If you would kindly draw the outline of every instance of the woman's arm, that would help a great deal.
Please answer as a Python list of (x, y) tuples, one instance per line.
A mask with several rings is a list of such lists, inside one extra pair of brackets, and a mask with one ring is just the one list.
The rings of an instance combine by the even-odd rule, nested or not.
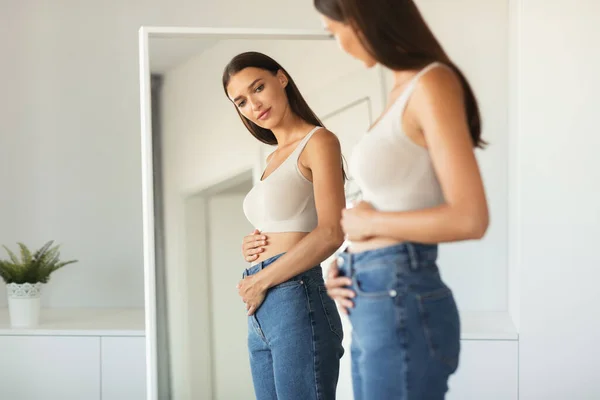
[(436, 68), (422, 77), (407, 107), (407, 115), (423, 135), (445, 198), (445, 204), (438, 207), (408, 212), (380, 212), (372, 209), (358, 208), (343, 211), (342, 225), (350, 240), (363, 240), (370, 237), (386, 237), (404, 241), (411, 241), (423, 243), (437, 243), (476, 239), (483, 237), (489, 224), (487, 202), (468, 127), (460, 82), (454, 72), (446, 68)]
[[(304, 150), (303, 165), (311, 170), (318, 221), (318, 226), (270, 266), (253, 275), (245, 278), (240, 284), (240, 293), (245, 301), (252, 298), (255, 293), (264, 292), (268, 289), (318, 265), (340, 247), (343, 241), (343, 234), (340, 224), (341, 212), (345, 205), (344, 182), (341, 166), (341, 150), (338, 138), (332, 132), (322, 129), (315, 133)], [(255, 307), (251, 304), (248, 306), (250, 315), (257, 309), (260, 304)]]
[(311, 170), (318, 221), (318, 226), (269, 267), (256, 274), (258, 280), (267, 288), (277, 285), (317, 265), (331, 255), (343, 243), (343, 234), (340, 224), (341, 212), (345, 205), (344, 184), (341, 166), (341, 150), (338, 138), (332, 133), (323, 129), (315, 133), (305, 148), (305, 156), (306, 167)]

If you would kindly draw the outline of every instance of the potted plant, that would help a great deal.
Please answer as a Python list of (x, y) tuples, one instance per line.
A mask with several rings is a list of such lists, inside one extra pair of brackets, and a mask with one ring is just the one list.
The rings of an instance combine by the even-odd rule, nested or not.
[(48, 282), (53, 272), (69, 264), (77, 262), (78, 260), (60, 261), (59, 245), (52, 247), (53, 241), (49, 241), (42, 247), (33, 253), (22, 243), (18, 243), (20, 250), (20, 259), (11, 250), (4, 246), (9, 256), (10, 260), (0, 260), (0, 276), (7, 285), (9, 312), (12, 327), (30, 327), (35, 326), (39, 323), (40, 303), (40, 297), (42, 285)]

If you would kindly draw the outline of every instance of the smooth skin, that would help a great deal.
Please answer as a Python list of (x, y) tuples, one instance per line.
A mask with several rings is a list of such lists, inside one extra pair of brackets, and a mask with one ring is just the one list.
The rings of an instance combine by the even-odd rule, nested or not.
[[(298, 166), (305, 178), (312, 182), (319, 225), (309, 233), (292, 232), (274, 233), (255, 231), (243, 240), (243, 253), (246, 260), (255, 264), (278, 254), (286, 253), (267, 268), (240, 281), (237, 286), (239, 294), (245, 303), (249, 315), (253, 315), (263, 302), (268, 289), (318, 265), (335, 251), (343, 241), (343, 233), (340, 225), (341, 213), (345, 205), (343, 173), (341, 167), (341, 148), (338, 138), (331, 132), (323, 128), (315, 133), (299, 157)], [(314, 125), (308, 123), (292, 112), (285, 91), (288, 79), (283, 71), (278, 71), (276, 75), (262, 69), (249, 67), (231, 77), (227, 90), (229, 97), (243, 115), (251, 121), (273, 132), (278, 142), (278, 148), (267, 158), (268, 166), (261, 179), (266, 179), (283, 163)]]

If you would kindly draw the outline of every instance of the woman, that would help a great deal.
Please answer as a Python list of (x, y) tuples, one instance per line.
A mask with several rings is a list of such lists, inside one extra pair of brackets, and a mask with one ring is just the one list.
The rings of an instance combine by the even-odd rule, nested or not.
[(488, 210), (482, 181), (473, 149), (483, 146), (477, 101), (465, 77), (450, 60), (426, 24), (413, 1), (365, 0), (313, 0), (326, 28), (338, 41), (341, 48), (370, 67), (380, 64), (392, 71), (395, 82), (390, 94), (388, 107), (355, 147), (348, 168), (362, 190), (363, 201), (342, 213), (342, 227), (350, 244), (333, 265), (327, 281), (328, 293), (349, 313), (352, 326), (352, 368), (355, 399), (444, 399), (448, 379), (458, 366), (460, 347), (460, 321), (452, 292), (442, 281), (436, 263), (438, 243), (481, 239), (488, 228)]
[(226, 67), (223, 76), (223, 87), (248, 130), (260, 141), (278, 147), (267, 159), (267, 166), (259, 182), (248, 194), (244, 201), (244, 213), (260, 234), (250, 236), (269, 243), (251, 259), (253, 265), (245, 271), (238, 288), (249, 314), (249, 332), (248, 341), (255, 394), (258, 400), (269, 399), (335, 399), (340, 359), (343, 353), (341, 320), (334, 302), (327, 294), (320, 264), (338, 248), (343, 241), (340, 220), (344, 203), (344, 178), (339, 141), (335, 135), (322, 127), (320, 121), (308, 106), (291, 77), (277, 62), (264, 54), (249, 52), (234, 57)]

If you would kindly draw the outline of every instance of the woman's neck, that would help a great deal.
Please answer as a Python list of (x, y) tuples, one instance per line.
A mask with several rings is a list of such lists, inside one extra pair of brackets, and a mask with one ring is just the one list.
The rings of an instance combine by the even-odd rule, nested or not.
[(393, 83), (392, 92), (397, 89), (402, 87), (405, 86), (415, 73), (415, 71), (413, 70), (394, 70), (393, 73)]
[(294, 113), (288, 108), (281, 122), (276, 126), (271, 129), (274, 135), (277, 140), (278, 146), (282, 147), (289, 143), (294, 142), (306, 134), (312, 125)]

